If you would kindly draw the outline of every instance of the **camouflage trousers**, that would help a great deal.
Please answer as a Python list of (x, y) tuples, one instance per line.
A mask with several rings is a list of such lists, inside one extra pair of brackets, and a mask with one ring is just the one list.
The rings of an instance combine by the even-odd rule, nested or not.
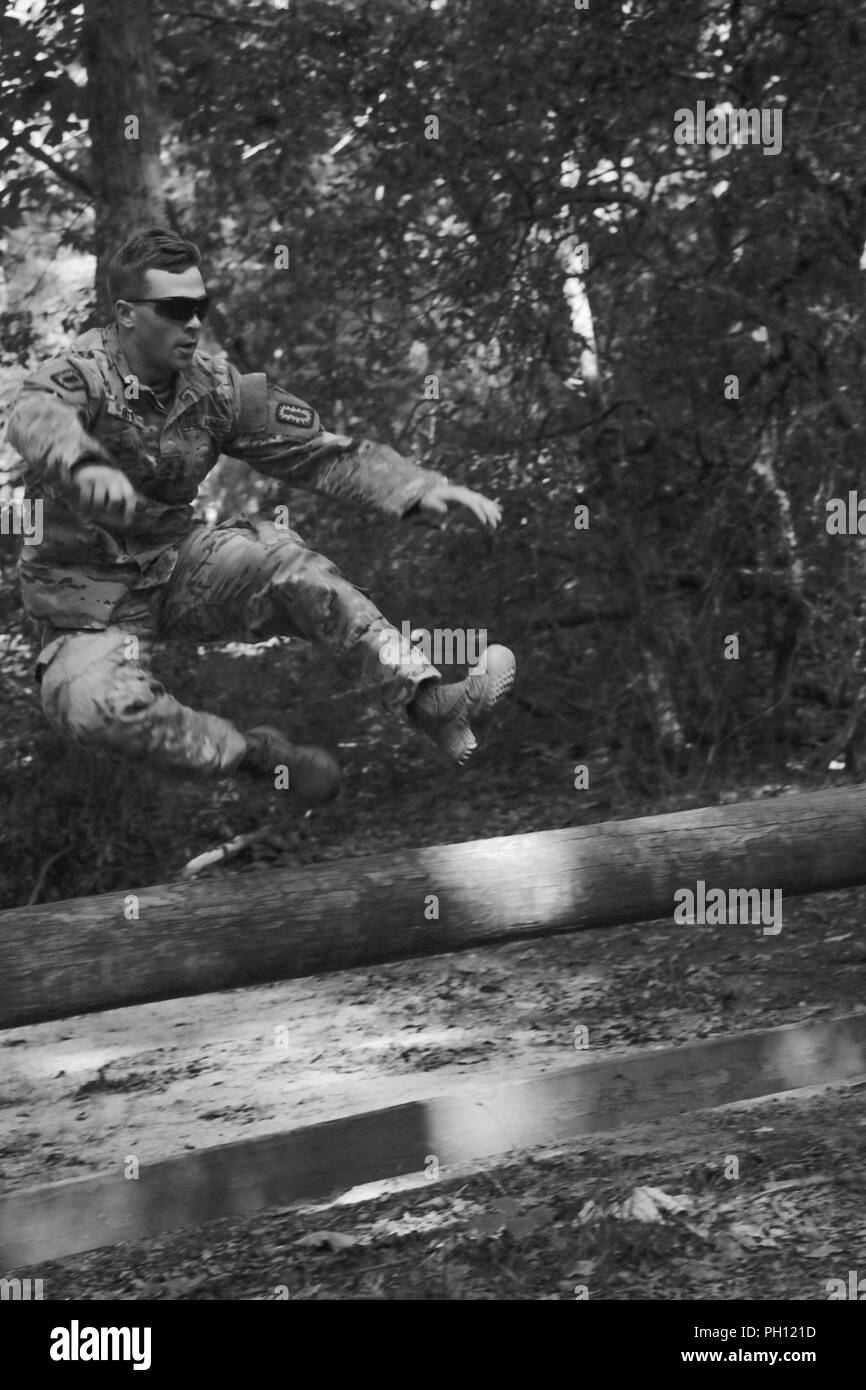
[[(150, 670), (154, 639), (258, 641), (274, 635), (296, 635), (311, 640), (328, 653), (346, 679), (377, 695), (387, 710), (398, 714), (413, 698), (418, 682), (440, 674), (328, 560), (307, 547), (296, 533), (241, 515), (213, 529), (198, 526), (177, 544), (178, 556), (168, 580), (153, 587), (136, 589), (134, 582), (113, 607), (103, 630), (67, 630), (44, 622), (37, 668), (43, 707), (51, 725), (80, 744), (95, 746), (117, 759), (146, 759), (155, 766), (181, 774), (218, 777), (233, 773), (247, 749), (243, 734), (227, 719), (185, 706), (172, 696)], [(380, 660), (385, 634), (389, 636), (387, 655), (399, 660)]]

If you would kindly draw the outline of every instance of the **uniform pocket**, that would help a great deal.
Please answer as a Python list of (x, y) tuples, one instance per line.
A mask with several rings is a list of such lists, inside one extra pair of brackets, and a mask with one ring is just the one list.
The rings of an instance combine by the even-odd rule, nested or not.
[(153, 476), (155, 471), (154, 462), (147, 453), (137, 427), (113, 420), (99, 431), (98, 437), (110, 455), (114, 463), (136, 487)]

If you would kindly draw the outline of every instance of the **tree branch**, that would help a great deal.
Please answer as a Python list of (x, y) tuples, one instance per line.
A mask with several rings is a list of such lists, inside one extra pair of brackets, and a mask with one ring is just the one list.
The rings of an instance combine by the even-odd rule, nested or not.
[(23, 137), (9, 134), (6, 138), (10, 147), (20, 150), (43, 164), (53, 172), (58, 179), (70, 186), (90, 200), (94, 199), (94, 191), (92, 186), (85, 176), (67, 168), (61, 163), (43, 150), (32, 145)]
[(56, 861), (68, 852), (68, 847), (65, 846), (56, 852), (43, 863), (39, 871), (37, 878), (27, 902), (27, 906), (31, 906), (37, 903), (41, 894), (47, 875), (50, 869)]
[[(211, 24), (220, 24), (248, 29), (256, 29), (273, 34), (275, 20), (258, 20), (250, 18), (239, 18), (202, 12), (197, 10), (183, 9), (183, 16), (198, 19)], [(284, 13), (289, 14), (288, 9)]]

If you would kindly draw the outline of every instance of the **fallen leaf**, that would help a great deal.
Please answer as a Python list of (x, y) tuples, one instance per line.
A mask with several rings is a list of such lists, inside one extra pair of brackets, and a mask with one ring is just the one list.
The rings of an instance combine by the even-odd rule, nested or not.
[(694, 1200), (685, 1196), (671, 1196), (661, 1189), (647, 1186), (641, 1186), (635, 1188), (628, 1199), (613, 1209), (614, 1214), (626, 1219), (632, 1219), (647, 1223), (663, 1221), (665, 1213), (676, 1214), (692, 1211), (695, 1205)]
[(730, 1226), (727, 1234), (747, 1249), (776, 1246), (776, 1241), (764, 1231), (760, 1227), (741, 1222), (736, 1222)]
[(314, 1248), (323, 1248), (336, 1251), (351, 1247), (358, 1243), (355, 1238), (341, 1233), (321, 1230), (309, 1233), (295, 1241), (298, 1246)]

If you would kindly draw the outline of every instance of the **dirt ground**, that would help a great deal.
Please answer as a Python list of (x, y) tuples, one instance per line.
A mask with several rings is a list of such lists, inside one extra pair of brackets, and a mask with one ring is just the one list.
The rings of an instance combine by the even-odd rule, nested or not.
[[(863, 1170), (866, 1153), (863, 1082), (824, 1094), (780, 1098), (669, 1120), (446, 1172), (435, 1182), (396, 1180), (358, 1189), (335, 1203), (271, 1209), (243, 1222), (216, 1222), (131, 1245), (120, 1245), (16, 1271), (43, 1280), (45, 1297), (55, 1300), (550, 1300), (761, 1300), (824, 1301), (866, 1273), (866, 1211)], [(741, 1163), (736, 1181), (725, 1169), (732, 1155)]]
[[(586, 1027), (594, 1054), (614, 1052), (845, 1013), (862, 1005), (866, 961), (861, 924), (866, 893), (851, 891), (786, 901), (783, 932), (765, 938), (758, 927), (674, 927), (669, 921), (603, 931), (117, 1011), (6, 1032), (0, 1043), (0, 1161), (3, 1191), (114, 1168), (130, 1153), (147, 1160), (408, 1100), (528, 1078), (574, 1061), (574, 1027)], [(827, 1298), (826, 1280), (866, 1264), (862, 1092), (856, 1085), (810, 1099), (782, 1100), (667, 1120), (553, 1151), (540, 1150), (440, 1177), (435, 1186), (385, 1183), (363, 1201), (290, 1210), (88, 1254), (26, 1272), (50, 1278), (51, 1298), (572, 1298), (579, 1283), (601, 1298)], [(724, 1175), (724, 1155), (748, 1155), (735, 1182)], [(644, 1186), (681, 1201), (638, 1193)]]

